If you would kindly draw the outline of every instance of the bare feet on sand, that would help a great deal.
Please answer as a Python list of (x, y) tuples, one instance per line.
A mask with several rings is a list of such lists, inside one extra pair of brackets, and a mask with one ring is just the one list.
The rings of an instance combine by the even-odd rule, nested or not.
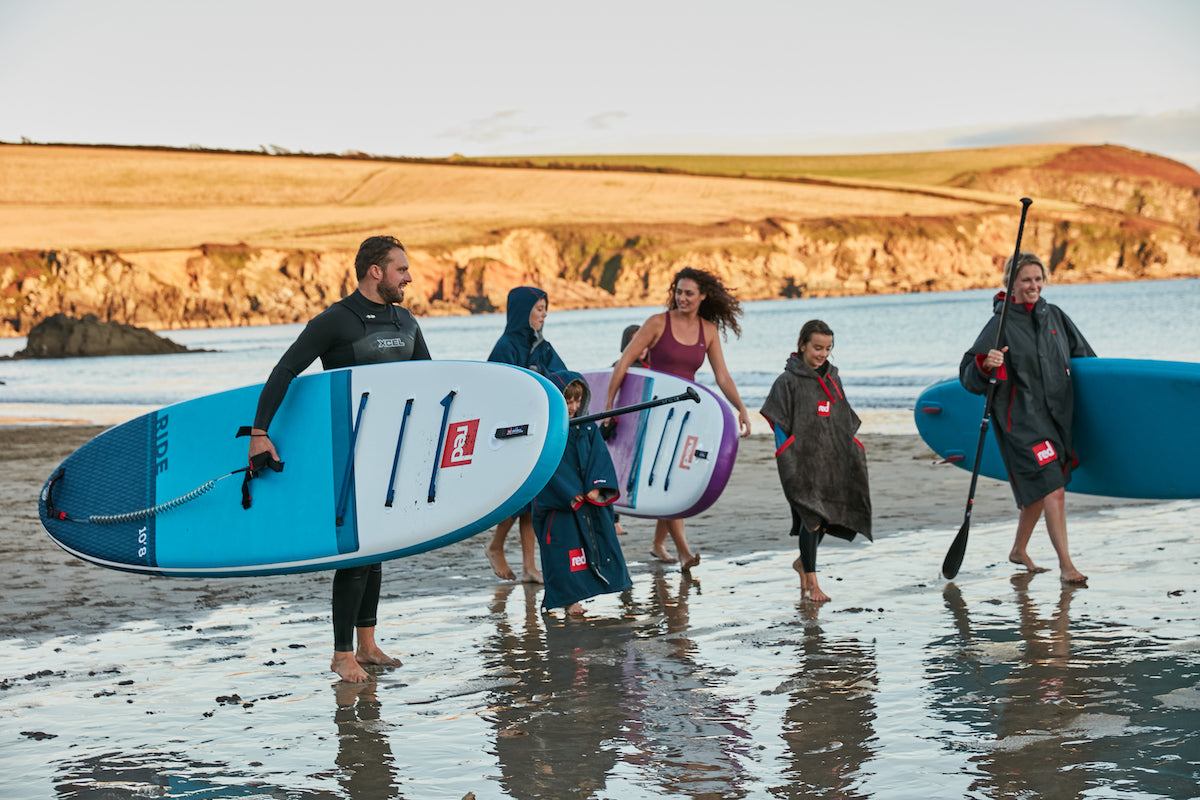
[(577, 618), (584, 616), (585, 610), (581, 603), (577, 602), (567, 608), (566, 612), (568, 616)]
[(695, 554), (684, 560), (681, 566), (682, 571), (689, 571), (700, 563), (701, 559), (700, 554)]
[(1047, 572), (1049, 568), (1037, 567), (1027, 553), (1014, 550), (1010, 552), (1009, 559), (1010, 562), (1024, 567), (1029, 571), (1035, 573)]
[(362, 649), (354, 653), (347, 651), (335, 651), (331, 664), (331, 670), (338, 674), (344, 681), (351, 683), (362, 683), (374, 680), (373, 676), (362, 667), (366, 665), (389, 667), (397, 667), (403, 665), (400, 659), (389, 656), (381, 650), (376, 647), (368, 649)]
[(364, 670), (357, 660), (354, 653), (349, 651), (335, 651), (330, 667), (342, 680), (351, 683), (363, 683), (373, 680), (372, 676)]
[(496, 549), (490, 542), (485, 548), (485, 554), (493, 571), (497, 577), (503, 580), (514, 580), (516, 576), (507, 562), (502, 549)]
[(661, 547), (651, 549), (650, 553), (658, 561), (669, 564), (678, 562), (678, 559), (669, 554)]
[(521, 580), (522, 583), (531, 584), (543, 584), (544, 582), (542, 574), (538, 570), (531, 568), (525, 568), (522, 573)]
[(1061, 570), (1061, 582), (1073, 585), (1085, 585), (1088, 580), (1087, 576), (1081, 573), (1073, 567)]
[(807, 599), (815, 603), (824, 603), (832, 599), (819, 588), (815, 573), (807, 573), (803, 571), (803, 563), (801, 558), (797, 557), (793, 562), (792, 567), (797, 572), (801, 580), (802, 594), (802, 599)]
[(625, 529), (621, 525), (618, 521), (617, 523), (614, 523), (614, 527), (616, 535), (626, 535), (627, 533)]

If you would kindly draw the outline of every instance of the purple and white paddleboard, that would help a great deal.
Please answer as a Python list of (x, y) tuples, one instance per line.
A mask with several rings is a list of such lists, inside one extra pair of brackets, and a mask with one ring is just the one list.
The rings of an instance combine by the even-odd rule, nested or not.
[[(738, 444), (738, 423), (730, 405), (708, 388), (676, 376), (641, 368), (630, 368), (615, 400), (615, 407), (629, 406), (652, 399), (680, 395), (692, 386), (700, 396), (700, 403), (687, 402), (665, 405), (618, 417), (617, 431), (607, 444), (620, 481), (621, 496), (613, 506), (619, 514), (648, 518), (686, 518), (702, 512), (715, 502), (727, 483), (735, 461)], [(612, 369), (582, 373), (592, 391), (592, 407), (583, 413), (602, 412)]]

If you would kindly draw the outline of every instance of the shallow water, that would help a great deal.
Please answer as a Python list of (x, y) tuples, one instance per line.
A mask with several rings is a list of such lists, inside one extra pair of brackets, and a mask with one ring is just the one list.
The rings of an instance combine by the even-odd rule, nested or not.
[(327, 675), (327, 609), (312, 603), (229, 604), (190, 625), (166, 628), (150, 618), (107, 632), (32, 642), (1, 641), (0, 798), (265, 797), (286, 798), (475, 797), (912, 798), (1191, 798), (1200, 778), (1200, 540), (1194, 534), (1198, 500), (1118, 510), (1072, 524), (1076, 559), (1092, 577), (1087, 588), (1062, 587), (1054, 572), (1031, 577), (989, 557), (1007, 552), (1012, 525), (973, 527), (966, 562), (956, 584), (936, 577), (946, 539), (913, 532), (884, 537), (872, 545), (832, 542), (822, 547), (822, 585), (835, 600), (820, 609), (801, 602), (789, 551), (706, 560), (692, 581), (673, 569), (635, 563), (633, 592), (597, 599), (583, 623), (540, 613), (537, 591), (516, 584), (472, 585), (448, 575), (416, 596), (402, 590), (403, 561), (386, 573), (381, 629), (405, 663), (363, 687), (331, 683)]
[[(758, 410), (794, 346), (800, 326), (810, 318), (824, 318), (837, 334), (833, 361), (839, 365), (848, 397), (871, 433), (916, 433), (910, 412), (923, 388), (956, 374), (960, 357), (990, 316), (992, 289), (955, 292), (745, 302), (741, 337), (728, 336), (723, 345), (724, 356), (747, 409)], [(222, 390), (261, 383), (301, 329), (300, 324), (257, 327), (168, 331), (163, 334), (183, 345), (211, 352), (169, 355), (0, 362), (0, 418), (34, 421), (80, 421), (113, 425), (163, 406)], [(1060, 305), (1085, 333), (1096, 352), (1105, 357), (1195, 361), (1200, 350), (1200, 327), (1194, 322), (1200, 279), (1052, 286), (1046, 292), (1047, 301)], [(617, 359), (621, 330), (660, 310), (647, 307), (551, 311), (544, 333), (569, 366), (580, 371), (604, 368)], [(423, 318), (421, 324), (432, 353), (439, 359), (484, 360), (504, 328), (504, 314)], [(22, 349), (24, 339), (0, 339), (0, 356)], [(698, 382), (717, 388), (708, 363), (697, 373)]]

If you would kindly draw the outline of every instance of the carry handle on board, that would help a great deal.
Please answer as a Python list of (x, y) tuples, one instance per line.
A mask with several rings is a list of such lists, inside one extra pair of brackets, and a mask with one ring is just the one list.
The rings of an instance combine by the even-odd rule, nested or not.
[(436, 498), (436, 482), (440, 466), (440, 457), (445, 440), (451, 404), (457, 392), (452, 390), (439, 402), (444, 408), (443, 418), (439, 435), (428, 492), (427, 503), (433, 503)]
[(393, 504), (395, 493), (395, 484), (399, 460), (406, 427), (412, 408), (414, 402), (414, 398), (408, 398), (406, 402), (401, 425), (395, 449), (393, 462), (385, 506), (391, 508)]
[(648, 486), (652, 486), (657, 465), (670, 423), (674, 413), (674, 407), (669, 412), (663, 428), (650, 471), (648, 481)]
[(676, 456), (678, 455), (679, 446), (683, 438), (684, 431), (691, 412), (687, 411), (682, 419), (676, 443), (672, 453), (671, 460), (668, 465), (663, 487), (664, 491), (668, 491), (671, 471), (675, 463)]
[(341, 527), (344, 523), (345, 511), (348, 501), (349, 489), (354, 467), (356, 442), (364, 410), (369, 397), (369, 392), (364, 392), (361, 396), (350, 441), (348, 455), (341, 488), (339, 495), (339, 501), (335, 520), (336, 526)]

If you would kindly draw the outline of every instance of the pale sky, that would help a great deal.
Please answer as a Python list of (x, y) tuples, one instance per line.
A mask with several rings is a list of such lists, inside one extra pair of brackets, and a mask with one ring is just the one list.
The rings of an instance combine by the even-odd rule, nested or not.
[(1042, 142), (1115, 143), (1166, 155), (1200, 168), (1200, 3), (1196, 0), (1007, 0), (1000, 2), (805, 0), (609, 0), (605, 2), (342, 0), (336, 2), (227, 0), (0, 0), (0, 141), (138, 144), (243, 149), (273, 146), (299, 151), (423, 157), (592, 153), (756, 153), (811, 154), (905, 151)]

